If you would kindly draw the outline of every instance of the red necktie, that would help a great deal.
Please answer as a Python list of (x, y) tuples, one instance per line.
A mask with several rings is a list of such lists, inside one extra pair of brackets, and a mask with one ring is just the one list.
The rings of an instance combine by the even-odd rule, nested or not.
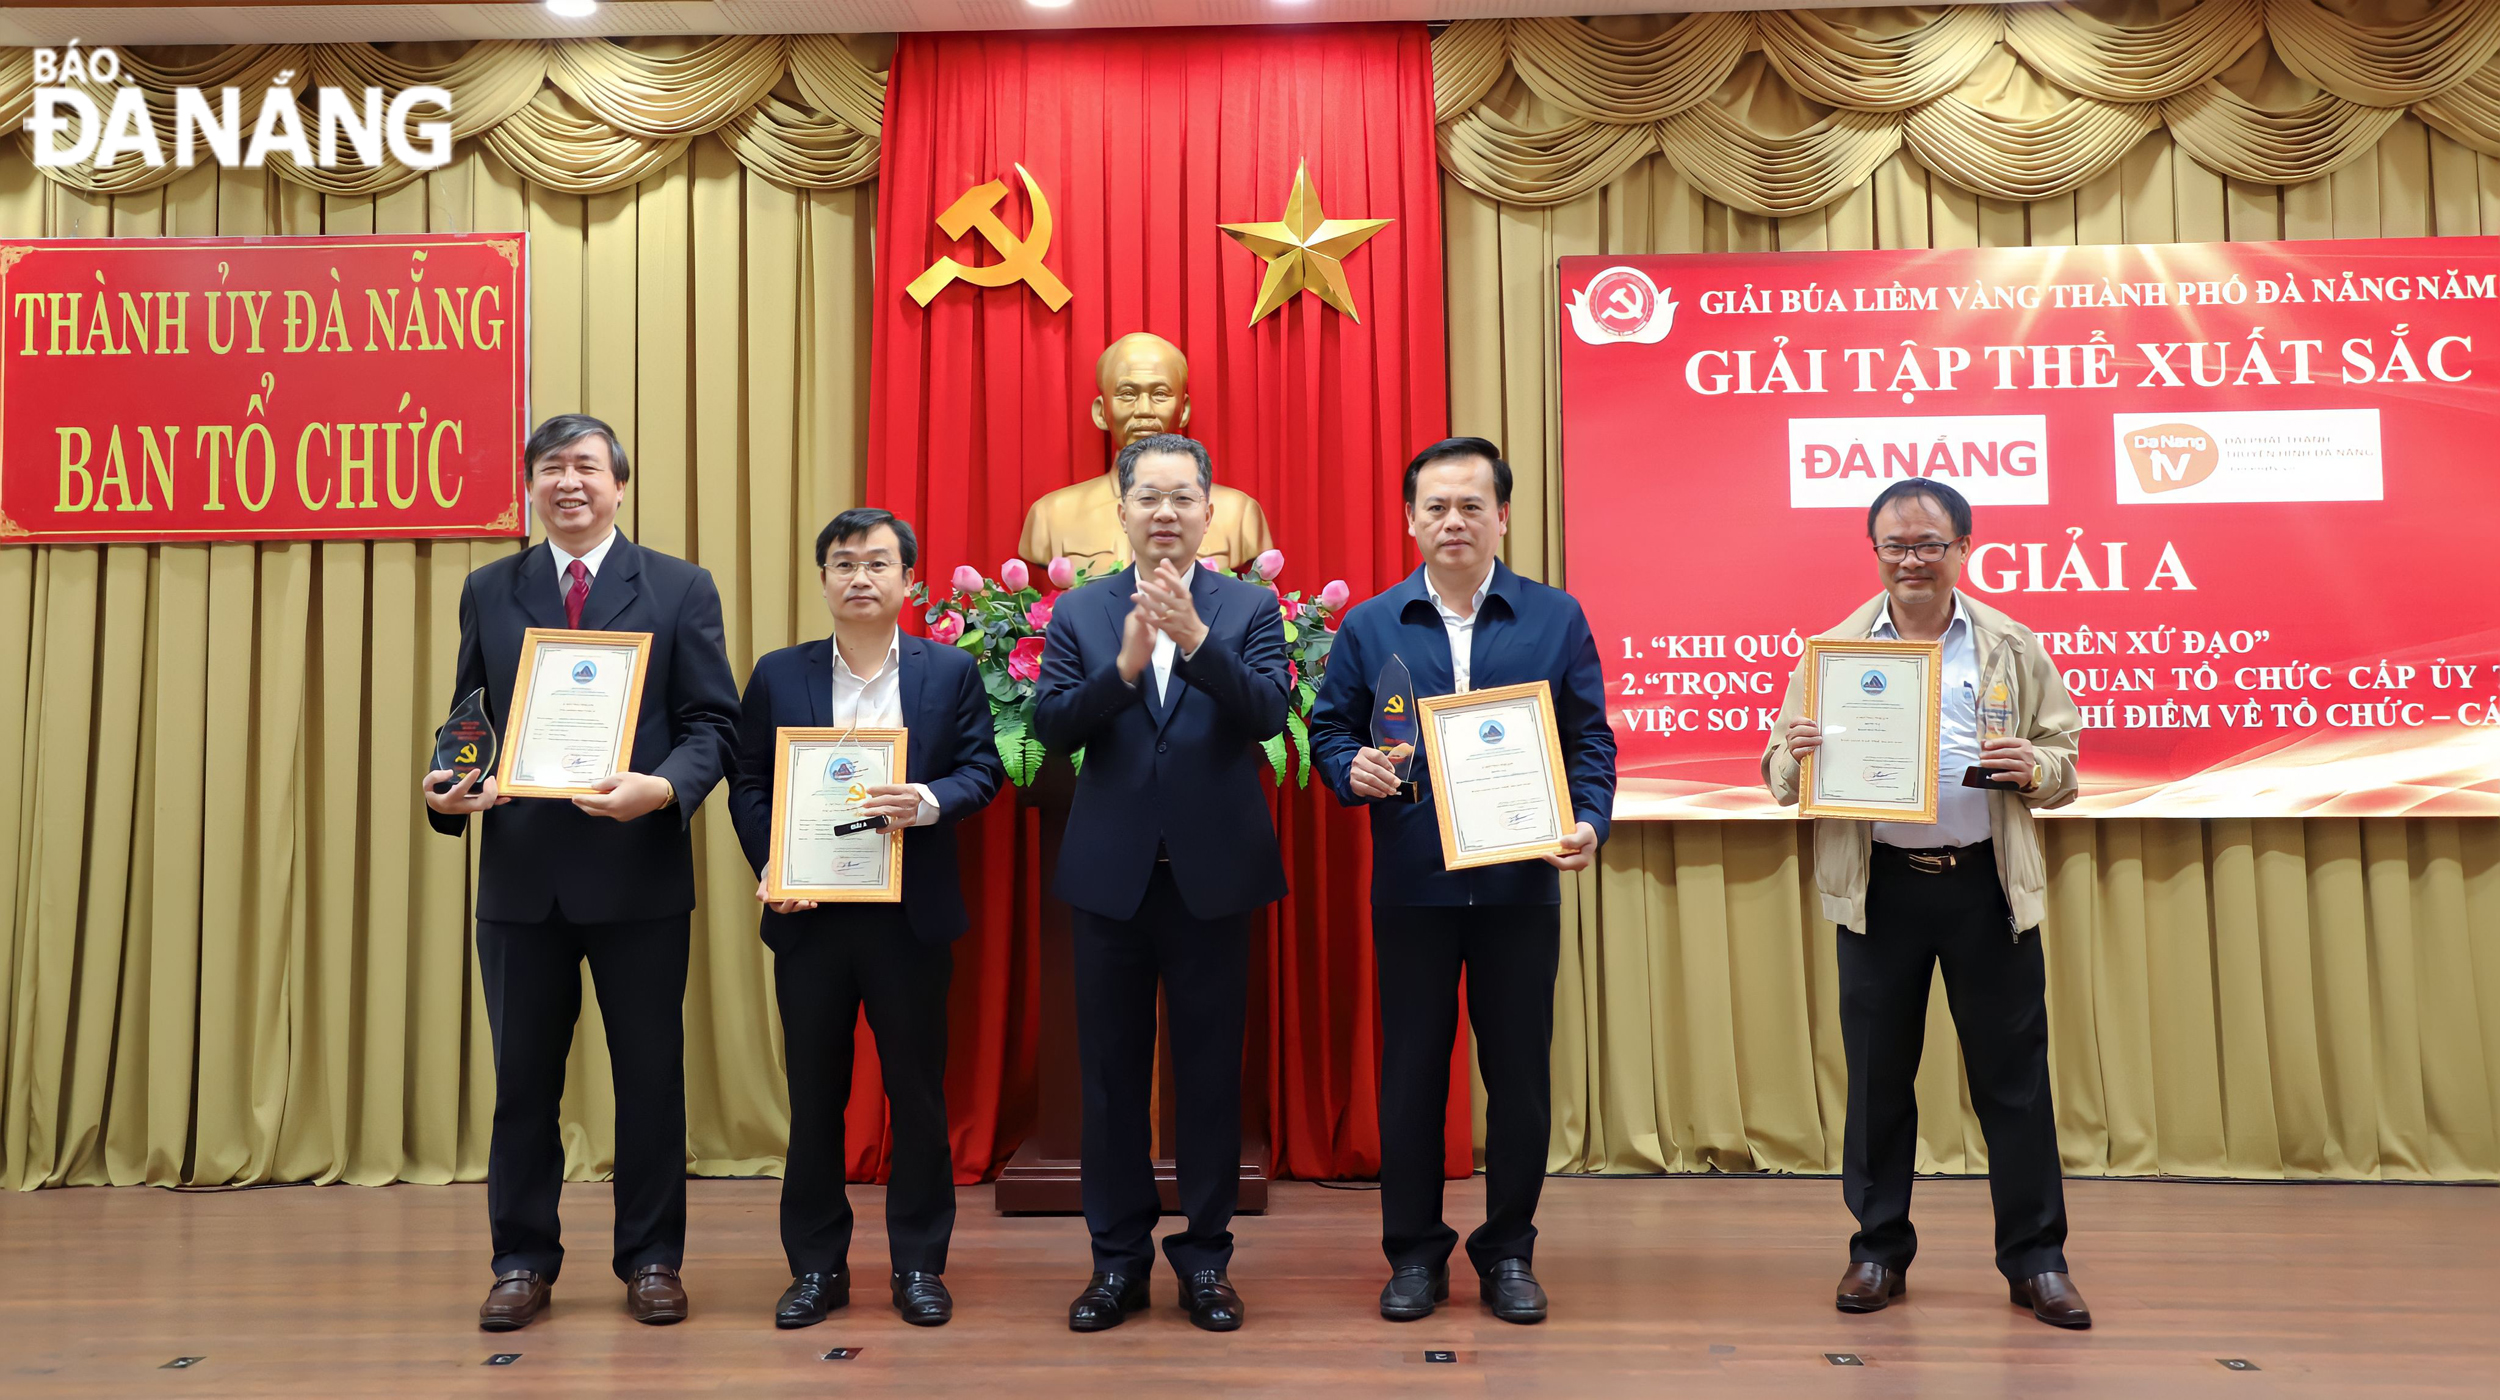
[(578, 630), (590, 588), (590, 574), (587, 566), (582, 560), (575, 559), (568, 564), (567, 575), (571, 582), (564, 597), (569, 629)]

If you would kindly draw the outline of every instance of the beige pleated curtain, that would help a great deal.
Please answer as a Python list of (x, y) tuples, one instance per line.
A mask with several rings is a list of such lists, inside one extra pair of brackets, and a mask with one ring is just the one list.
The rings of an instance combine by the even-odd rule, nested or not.
[[(481, 1176), (493, 1085), (469, 945), (461, 848), (424, 830), (410, 786), (448, 686), (459, 579), (504, 545), (337, 543), (0, 548), (0, 792), (0, 1069), (0, 1184), (447, 1181)], [(2224, 2), (1461, 23), (1439, 35), (1454, 430), (1496, 436), (1519, 469), (1511, 562), (1565, 582), (1556, 455), (1554, 258), (1572, 253), (2368, 236), (2500, 231), (2499, 151), (2490, 3), (2370, 11)], [(618, 424), (639, 465), (625, 525), (721, 580), (733, 665), (822, 628), (799, 561), (817, 523), (858, 498), (881, 46), (852, 40), (734, 39), (536, 45), (308, 46), (147, 53), (144, 82), (436, 83), (459, 92), (460, 156), (441, 172), (37, 172), (21, 152), (0, 153), (0, 237), (529, 228), (533, 235), (533, 410), (594, 412)], [(2500, 822), (2097, 822), (2051, 827), (2051, 1048), (2067, 1166), (2079, 1172), (2447, 1179), (2500, 1176)], [(1571, 889), (1555, 1051), (1557, 1171), (1836, 1170), (1842, 1102), (1830, 928), (1814, 918), (1798, 831), (1782, 822), (1624, 824), (1598, 873)], [(714, 801), (696, 824), (702, 904), (687, 1007), (691, 1167), (712, 1174), (777, 1169), (786, 1119), (774, 1018), (744, 870)], [(1985, 1165), (1939, 996), (1921, 1083), (1925, 1167)], [(571, 1171), (605, 1170), (610, 1122), (604, 1053), (590, 999), (565, 1118)], [(2213, 161), (2178, 118), (2210, 85), (2268, 118)], [(0, 125), (23, 119), (23, 54), (0, 54)], [(2103, 108), (2156, 112), (2104, 160)], [(1977, 156), (2012, 128), (2036, 134), (2007, 165)], [(1981, 195), (2010, 169), (2039, 186)]]

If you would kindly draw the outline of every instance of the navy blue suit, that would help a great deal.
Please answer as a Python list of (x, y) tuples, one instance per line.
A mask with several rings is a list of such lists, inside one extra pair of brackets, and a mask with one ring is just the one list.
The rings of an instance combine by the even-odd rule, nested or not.
[(1159, 1200), (1152, 1173), (1149, 1121), (1158, 982), (1169, 1010), (1178, 1113), (1177, 1184), (1188, 1227), (1165, 1241), (1165, 1254), (1181, 1278), (1229, 1264), (1240, 1160), (1240, 1104), (1249, 914), (1287, 893), (1263, 773), (1262, 742), (1284, 729), (1288, 671), (1279, 608), (1272, 592), (1200, 566), (1189, 589), (1207, 635), (1193, 656), (1173, 655), (1167, 694), (1159, 699), (1151, 663), (1132, 684), (1116, 668), (1123, 627), (1137, 597), (1134, 568), (1079, 589), (1057, 601), (1041, 663), (1034, 728), (1052, 752), (1083, 751), (1054, 891), (1075, 910), (1072, 926), (1083, 1107), (1082, 1192), (1096, 1271), (1142, 1280), (1151, 1270)]
[[(497, 1273), (526, 1268), (554, 1281), (564, 1258), (557, 1215), (564, 1164), (557, 1117), (581, 994), (580, 966), (589, 961), (607, 1033), (616, 1095), (614, 1268), (621, 1278), (648, 1264), (680, 1265), (686, 1224), (682, 1014), (695, 892), (688, 822), (729, 765), (738, 694), (725, 654), (719, 597), (707, 571), (637, 545), (619, 533), (593, 578), (580, 621), (583, 629), (649, 633), (652, 641), (629, 770), (668, 778), (676, 803), (626, 823), (590, 815), (563, 799), (521, 798), (482, 814), (475, 917), (481, 976), (495, 1054), (496, 1098), (488, 1167), (488, 1204)], [(524, 631), (567, 627), (563, 595), (547, 544), (538, 544), (474, 570), (463, 583), (454, 701), (484, 687), (491, 721), (504, 743)], [(461, 837), (470, 819), (427, 810), (435, 831)]]
[[(846, 1274), (855, 1217), (846, 1196), (845, 1111), (852, 1083), (855, 1026), (864, 1009), (878, 1048), (894, 1144), (885, 1216), (893, 1271), (943, 1274), (956, 1210), (944, 1093), (951, 944), (968, 926), (957, 863), (955, 826), (991, 801), (1005, 777), (986, 695), (971, 656), (959, 649), (899, 633), (897, 688), (908, 740), (903, 781), (926, 785), (939, 810), (934, 824), (904, 830), (901, 903), (831, 903), (788, 915), (762, 910), (760, 935), (772, 950), (791, 1107), (791, 1130), (780, 1205), (780, 1231), (791, 1273)], [(768, 858), (778, 728), (830, 725), (835, 643), (828, 638), (774, 651), (759, 660), (743, 696), (729, 809), (748, 862), (760, 874)]]
[[(1376, 676), (1393, 654), (1405, 661), (1419, 698), (1450, 693), (1455, 682), (1448, 632), (1420, 569), (1396, 587), (1349, 610), (1340, 625), (1311, 719), (1315, 763), (1343, 805), (1369, 804), (1373, 847), (1374, 940), (1383, 1047), (1379, 1106), (1384, 1250), (1393, 1266), (1443, 1264), (1458, 1241), (1442, 1217), (1443, 1125), (1462, 971), (1487, 1094), (1487, 1219), (1466, 1244), (1480, 1274), (1507, 1259), (1531, 1260), (1550, 1124), (1549, 1056), (1559, 941), (1559, 873), (1540, 859), (1448, 871), (1443, 862), (1427, 767), (1419, 748), (1413, 774), (1420, 800), (1360, 798), (1349, 787), (1353, 755), (1370, 744)], [(1583, 610), (1568, 593), (1522, 578), (1497, 560), (1470, 637), (1471, 691), (1544, 680), (1551, 686), (1574, 817), (1607, 837), (1615, 786), (1615, 752), (1599, 658)]]

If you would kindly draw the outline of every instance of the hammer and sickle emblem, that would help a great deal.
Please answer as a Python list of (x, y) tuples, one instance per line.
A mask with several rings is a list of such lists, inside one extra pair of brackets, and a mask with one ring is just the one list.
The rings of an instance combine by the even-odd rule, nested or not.
[(996, 211), (1007, 190), (1003, 181), (994, 179), (967, 191), (937, 217), (937, 224), (950, 240), (976, 231), (1002, 257), (999, 263), (983, 266), (970, 265), (942, 256), (908, 286), (907, 293), (923, 307), (956, 279), (985, 288), (1000, 288), (1027, 282), (1052, 311), (1060, 310), (1073, 296), (1069, 288), (1043, 264), (1054, 228), (1051, 207), (1034, 177), (1019, 163), (1015, 168), (1026, 189), (1033, 213), (1030, 234), (1022, 239), (1010, 232)]
[(473, 742), (462, 746), (458, 754), (458, 761), (462, 763), (475, 763), (478, 757), (477, 747)]
[(1404, 714), (1406, 710), (1405, 698), (1401, 695), (1391, 697), (1386, 703), (1383, 708), (1384, 713), (1395, 715)]

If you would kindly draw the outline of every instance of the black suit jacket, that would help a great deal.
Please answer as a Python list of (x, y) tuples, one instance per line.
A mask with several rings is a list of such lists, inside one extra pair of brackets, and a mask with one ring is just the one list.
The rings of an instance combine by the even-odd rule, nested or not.
[[(678, 797), (674, 804), (626, 823), (584, 813), (565, 799), (521, 798), (484, 812), (475, 917), (498, 922), (539, 922), (557, 912), (576, 923), (626, 922), (691, 912), (696, 901), (687, 824), (729, 764), (738, 697), (725, 653), (719, 596), (707, 570), (635, 544), (620, 534), (593, 580), (582, 618), (583, 629), (650, 633), (653, 639), (629, 770), (668, 778)], [(460, 642), (453, 702), (484, 686), (490, 719), (504, 744), (525, 629), (564, 629), (567, 621), (549, 546), (542, 542), (470, 573), (459, 603)], [(429, 810), (428, 819), (438, 833), (462, 836), (469, 819)]]
[(1289, 670), (1275, 594), (1200, 566), (1190, 591), (1208, 634), (1193, 658), (1174, 657), (1168, 702), (1157, 703), (1151, 664), (1134, 685), (1121, 679), (1116, 665), (1123, 625), (1136, 599), (1134, 567), (1063, 596), (1056, 603), (1040, 666), (1034, 726), (1042, 743), (1053, 752), (1084, 750), (1053, 892), (1071, 906), (1117, 920), (1132, 917), (1141, 904), (1159, 849), (1167, 853), (1178, 890), (1192, 915), (1207, 920), (1246, 912), (1288, 893), (1264, 786), (1262, 742), (1284, 730)]
[[(907, 829), (904, 834), (902, 905), (915, 936), (933, 944), (955, 940), (969, 923), (960, 891), (955, 824), (989, 804), (1005, 778), (988, 701), (974, 661), (965, 651), (905, 634), (900, 637), (899, 693), (907, 732), (904, 782), (926, 784), (939, 808), (937, 822)], [(774, 651), (759, 660), (743, 697), (737, 732), (737, 763), (730, 787), (730, 811), (747, 859), (760, 876), (769, 855), (777, 729), (784, 727), (821, 727), (829, 725), (834, 643), (828, 638)], [(821, 905), (816, 909), (786, 916), (764, 908), (760, 932), (770, 946), (792, 933), (839, 919), (844, 905)]]

